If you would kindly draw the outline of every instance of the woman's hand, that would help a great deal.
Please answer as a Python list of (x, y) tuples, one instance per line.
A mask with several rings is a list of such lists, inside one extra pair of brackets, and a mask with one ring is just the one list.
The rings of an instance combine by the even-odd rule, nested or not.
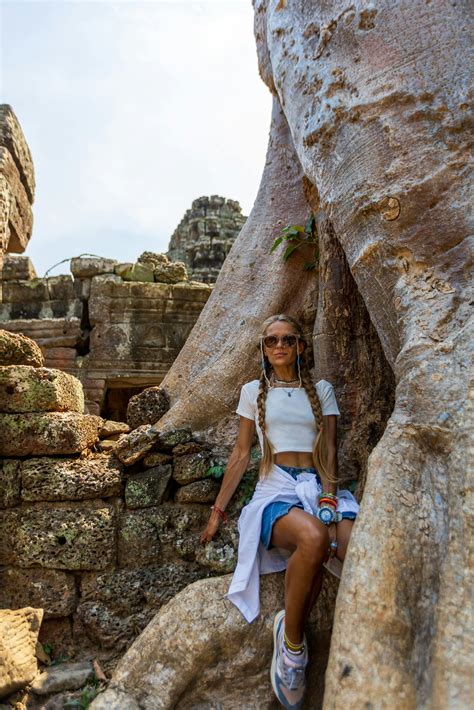
[(210, 516), (206, 527), (200, 537), (200, 543), (203, 544), (211, 541), (215, 535), (219, 527), (220, 521), (220, 516), (214, 511), (212, 511)]

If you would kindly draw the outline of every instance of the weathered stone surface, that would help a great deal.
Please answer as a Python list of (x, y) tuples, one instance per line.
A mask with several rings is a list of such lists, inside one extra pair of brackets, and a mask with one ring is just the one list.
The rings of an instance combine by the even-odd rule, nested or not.
[(82, 257), (75, 257), (71, 259), (70, 266), (71, 273), (73, 274), (74, 278), (90, 278), (97, 275), (108, 273), (114, 273), (114, 269), (117, 261), (109, 258), (99, 257), (84, 256)]
[(76, 612), (89, 638), (95, 643), (104, 648), (112, 648), (116, 651), (121, 651), (131, 642), (139, 630), (143, 629), (160, 607), (167, 602), (184, 587), (202, 577), (205, 572), (193, 563), (172, 562), (168, 564), (140, 569), (97, 574), (88, 573), (83, 576), (81, 582), (81, 602)]
[(24, 608), (23, 609), (13, 610), (4, 609), (0, 610), (0, 657), (2, 661), (0, 665), (0, 697), (6, 696), (32, 681), (38, 672), (35, 651), (38, 634), (43, 614), (42, 609)]
[(46, 645), (50, 651), (50, 657), (52, 661), (64, 662), (64, 657), (70, 658), (75, 656), (76, 651), (75, 644), (73, 640), (73, 631), (70, 617), (66, 618), (52, 618), (44, 619), (40, 628), (39, 636), (39, 640), (42, 645)]
[(193, 435), (190, 429), (186, 427), (160, 432), (157, 447), (161, 450), (170, 451), (174, 452), (177, 446), (192, 443)]
[[(112, 707), (153, 707), (156, 698), (160, 698), (159, 708), (173, 708), (178, 697), (180, 708), (204, 707), (210, 703), (226, 709), (243, 707), (252, 710), (269, 709), (273, 703), (273, 692), (268, 678), (272, 646), (272, 625), (275, 613), (283, 604), (283, 575), (267, 575), (262, 577), (261, 614), (252, 624), (248, 624), (233, 604), (226, 599), (230, 576), (197, 581), (175, 596), (156, 616), (119, 662), (108, 689), (93, 701), (90, 710), (108, 710)], [(212, 614), (202, 612), (212, 608)], [(173, 636), (177, 646), (172, 646)]]
[(56, 318), (26, 319), (10, 320), (2, 323), (2, 327), (6, 330), (13, 333), (21, 333), (29, 337), (37, 343), (43, 351), (45, 359), (45, 366), (50, 367), (55, 366), (49, 351), (55, 348), (75, 348), (82, 345), (83, 340), (83, 336), (80, 324), (80, 318), (75, 317), (69, 318)]
[(94, 670), (90, 661), (74, 663), (63, 663), (49, 668), (38, 675), (31, 684), (31, 689), (34, 694), (39, 695), (46, 695), (52, 693), (56, 693), (67, 690), (74, 690), (80, 688), (90, 679), (94, 678)]
[(0, 564), (11, 565), (25, 568), (38, 566), (47, 568), (73, 570), (104, 569), (114, 561), (115, 551), (115, 513), (113, 507), (100, 501), (89, 501), (86, 505), (81, 503), (57, 503), (53, 505), (43, 503), (0, 512)]
[(11, 457), (34, 455), (54, 455), (78, 453), (94, 444), (98, 439), (98, 431), (102, 421), (99, 417), (69, 412), (47, 412), (49, 413), (0, 414), (0, 454)]
[(2, 206), (1, 232), (2, 252), (6, 249), (11, 252), (23, 252), (26, 247), (31, 236), (33, 220), (31, 205), (24, 187), (21, 181), (20, 175), (9, 150), (0, 145), (0, 202)]
[(21, 476), (20, 471), (21, 461), (14, 459), (4, 459), (0, 461), (0, 508), (6, 508), (15, 506), (21, 504), (21, 497), (20, 493), (21, 487)]
[(19, 173), (21, 181), (28, 195), (29, 202), (33, 204), (35, 189), (35, 177), (32, 156), (17, 118), (11, 106), (3, 103), (0, 107), (0, 145), (5, 146), (11, 155)]
[(140, 393), (130, 398), (127, 409), (127, 421), (130, 427), (134, 429), (146, 424), (153, 424), (160, 419), (169, 408), (169, 399), (166, 393), (159, 387), (151, 387), (144, 390)]
[(203, 196), (193, 201), (191, 209), (187, 210), (183, 218), (170, 239), (168, 254), (171, 259), (184, 262), (192, 278), (198, 281), (209, 282), (215, 282), (225, 259), (237, 235), (246, 221), (246, 217), (242, 214), (240, 204), (236, 201), (215, 195), (209, 197)]
[(147, 508), (153, 506), (159, 505), (162, 501), (169, 482), (171, 478), (172, 470), (170, 464), (149, 469), (128, 478), (125, 489), (125, 501), (128, 508)]
[(84, 458), (53, 458), (45, 457), (28, 459), (22, 462), (21, 467), (22, 499), (29, 502), (34, 501), (57, 501), (78, 500), (109, 497), (120, 494), (123, 467), (116, 458), (107, 454), (92, 454)]
[(108, 438), (117, 435), (130, 432), (130, 426), (124, 422), (120, 422), (111, 420), (104, 420), (101, 428), (99, 432), (99, 438)]
[(3, 267), (0, 276), (2, 281), (21, 280), (29, 280), (37, 277), (34, 267), (30, 258), (26, 256), (15, 254), (5, 254), (3, 262)]
[(44, 619), (68, 616), (74, 612), (77, 604), (77, 598), (75, 581), (73, 575), (58, 570), (32, 569), (27, 570), (10, 568), (2, 568), (0, 572), (0, 607), (15, 609), (28, 606), (44, 609)]
[(210, 460), (208, 452), (203, 451), (197, 453), (180, 456), (175, 460), (173, 470), (173, 478), (181, 485), (186, 485), (204, 478), (210, 466)]
[(183, 262), (172, 262), (168, 264), (157, 264), (154, 269), (154, 279), (156, 282), (173, 284), (189, 280), (186, 267)]
[(208, 478), (190, 483), (180, 488), (175, 495), (175, 500), (179, 503), (201, 503), (214, 502), (221, 485), (213, 479)]
[(73, 376), (59, 370), (22, 365), (12, 365), (0, 368), (0, 411), (7, 413), (20, 413), (31, 412), (68, 411), (82, 413), (84, 409), (84, 397), (81, 383)]
[(123, 275), (128, 273), (132, 268), (134, 263), (130, 262), (120, 262), (115, 265), (114, 269), (114, 273), (120, 277), (121, 278), (123, 278)]
[(99, 440), (98, 447), (100, 451), (106, 453), (104, 452), (112, 453), (115, 449), (117, 442), (115, 439), (104, 439), (100, 441)]
[(82, 303), (76, 296), (71, 275), (61, 275), (51, 277), (34, 279), (23, 281), (7, 281), (3, 283), (3, 295), (0, 307), (0, 321), (6, 321), (20, 319), (48, 319), (82, 317)]
[(146, 468), (153, 468), (157, 466), (161, 466), (165, 464), (171, 463), (173, 459), (172, 455), (159, 452), (154, 452), (147, 455), (143, 460), (143, 466)]
[(147, 454), (156, 442), (158, 434), (153, 425), (143, 425), (130, 433), (120, 438), (114, 451), (115, 455), (127, 466), (131, 465)]
[(166, 559), (176, 559), (176, 552), (184, 559), (193, 560), (195, 556), (195, 551), (199, 543), (199, 531), (207, 518), (209, 512), (207, 508), (192, 504), (184, 505), (166, 503), (159, 506), (138, 511), (123, 513), (120, 519), (118, 542), (119, 562), (121, 566), (138, 567), (143, 565), (154, 564), (159, 560)]
[(31, 339), (20, 334), (13, 334), (1, 329), (0, 332), (0, 366), (19, 365), (30, 365), (36, 367), (42, 367), (44, 363), (44, 358), (38, 345)]
[(181, 456), (187, 454), (197, 453), (204, 450), (205, 448), (203, 445), (193, 441), (187, 443), (177, 444), (172, 451), (174, 457)]

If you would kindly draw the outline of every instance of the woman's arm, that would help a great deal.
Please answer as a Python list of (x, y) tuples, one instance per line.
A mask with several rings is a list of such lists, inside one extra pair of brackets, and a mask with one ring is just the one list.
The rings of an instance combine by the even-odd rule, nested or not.
[[(326, 465), (329, 473), (333, 478), (337, 478), (337, 419), (336, 415), (327, 415), (323, 417), (323, 436), (325, 437), (325, 441), (327, 452), (327, 461)], [(336, 494), (337, 487), (337, 483), (333, 483), (328, 481), (321, 471), (320, 475), (323, 487), (323, 492), (328, 492)]]
[[(225, 471), (220, 490), (215, 501), (215, 506), (224, 511), (238, 486), (248, 466), (252, 444), (255, 432), (255, 422), (244, 417), (240, 417), (239, 429), (236, 442), (228, 461)], [(211, 514), (206, 528), (202, 534), (200, 540), (201, 543), (207, 542), (211, 540), (215, 534), (219, 526), (220, 518), (217, 512), (213, 510)]]

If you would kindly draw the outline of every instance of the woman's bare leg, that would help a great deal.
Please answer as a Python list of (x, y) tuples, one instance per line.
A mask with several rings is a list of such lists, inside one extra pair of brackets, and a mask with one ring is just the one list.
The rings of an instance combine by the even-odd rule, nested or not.
[(285, 579), (285, 630), (288, 638), (292, 643), (299, 644), (303, 638), (304, 628), (314, 588), (318, 581), (318, 575), (321, 575), (322, 565), (326, 558), (329, 544), (329, 537), (325, 526), (313, 516), (293, 507), (288, 514), (277, 520), (273, 527), (271, 542), (275, 546), (289, 550), (293, 553), (288, 562)]
[(349, 540), (354, 522), (353, 520), (345, 519), (336, 524), (337, 536), (337, 542), (338, 544), (336, 556), (342, 563), (344, 561)]

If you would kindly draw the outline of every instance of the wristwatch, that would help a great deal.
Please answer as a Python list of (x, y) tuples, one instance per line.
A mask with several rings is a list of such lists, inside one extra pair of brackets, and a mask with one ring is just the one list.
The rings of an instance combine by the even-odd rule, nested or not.
[(316, 514), (317, 518), (324, 524), (328, 526), (334, 523), (340, 522), (342, 519), (342, 515), (340, 512), (336, 512), (332, 507), (328, 506), (318, 507)]

